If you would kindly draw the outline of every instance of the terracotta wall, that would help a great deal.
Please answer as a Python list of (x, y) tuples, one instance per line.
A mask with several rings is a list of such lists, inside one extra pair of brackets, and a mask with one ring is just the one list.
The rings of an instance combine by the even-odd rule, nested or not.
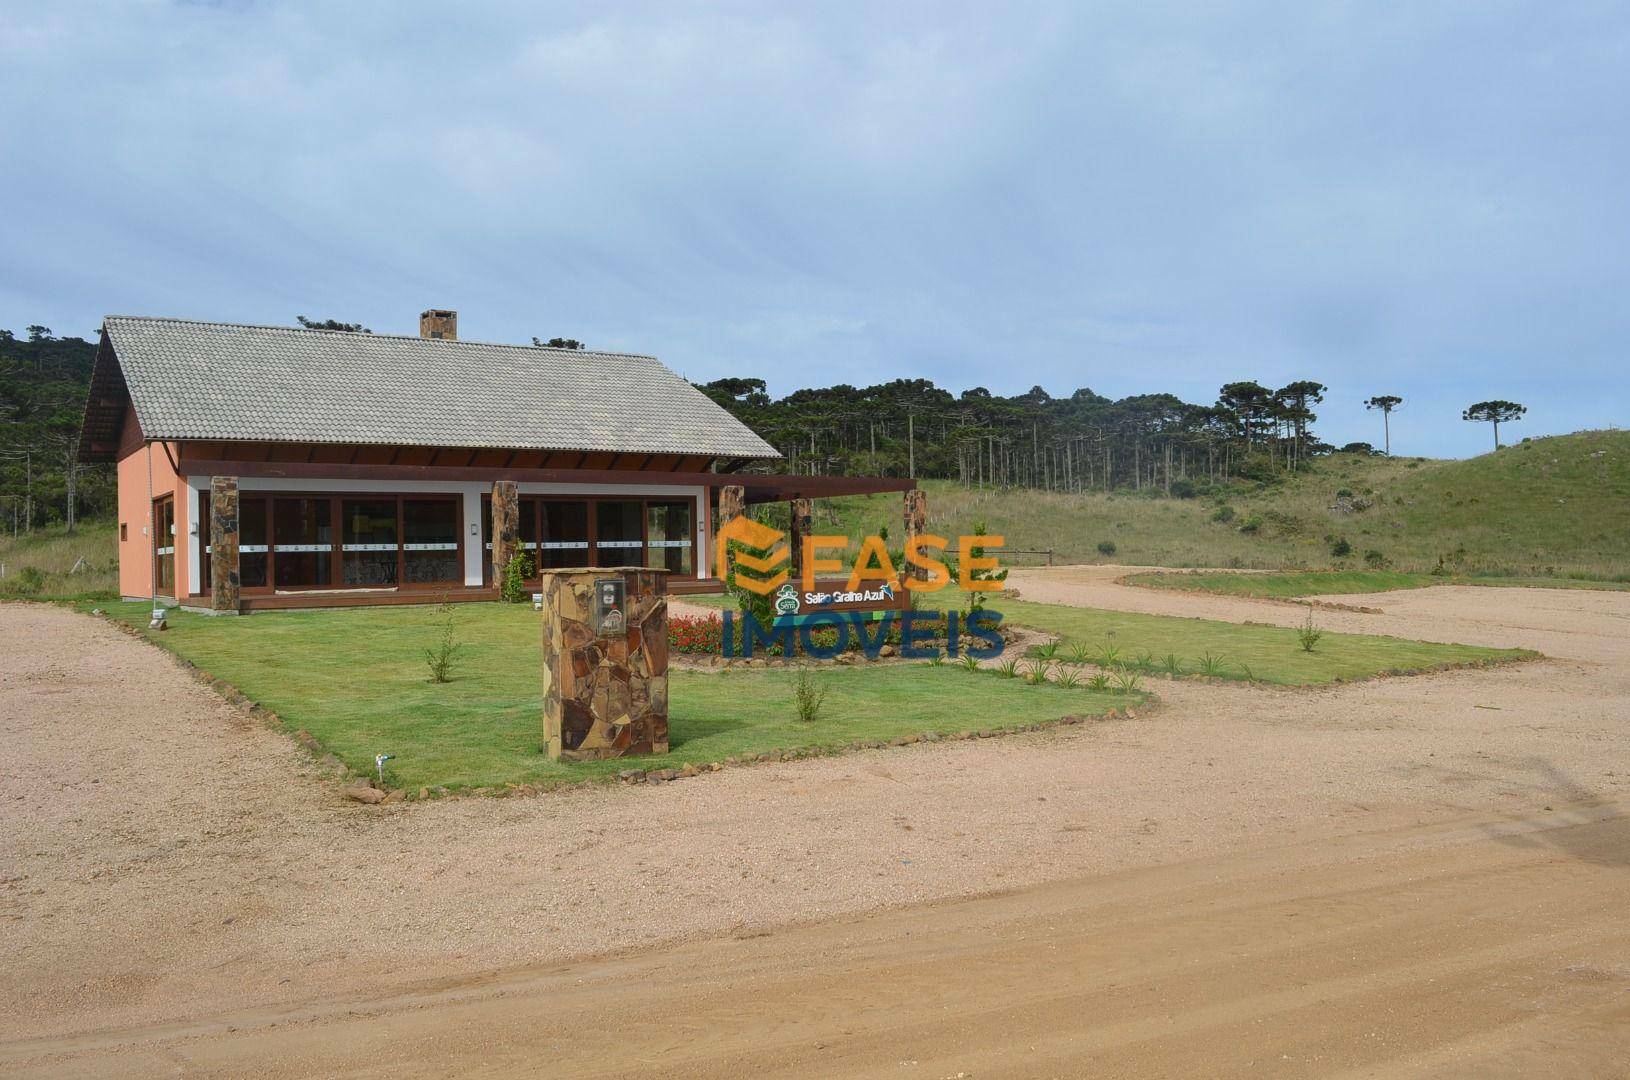
[(183, 598), (192, 587), (189, 572), (190, 513), (185, 482), (175, 472), (170, 460), (176, 451), (174, 444), (152, 444), (149, 448), (142, 443), (133, 414), (127, 418), (117, 471), (119, 539), (119, 590), (123, 596), (148, 596), (152, 587), (152, 542), (146, 531), (149, 526), (149, 460), (151, 464), (152, 498), (171, 493), (176, 499), (176, 560), (177, 590)]

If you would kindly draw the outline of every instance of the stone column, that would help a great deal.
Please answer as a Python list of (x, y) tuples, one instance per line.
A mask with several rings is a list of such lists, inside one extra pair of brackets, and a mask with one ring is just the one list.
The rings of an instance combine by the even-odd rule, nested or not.
[(716, 555), (716, 538), (729, 522), (743, 515), (746, 511), (745, 488), (739, 485), (725, 485), (720, 487), (716, 519), (713, 523), (714, 534), (709, 539), (709, 558), (714, 564), (711, 569), (712, 576), (721, 580), (725, 578), (726, 567)]
[[(545, 738), (551, 759), (579, 761), (668, 752), (668, 622), (665, 572), (638, 568), (544, 571), (542, 633)], [(608, 579), (623, 582), (623, 608), (613, 618), (598, 619), (597, 595), (600, 584)]]
[(719, 490), (719, 508), (716, 529), (721, 529), (732, 520), (743, 515), (746, 511), (745, 488), (739, 485), (724, 485)]
[(796, 577), (802, 570), (803, 544), (805, 538), (813, 533), (813, 501), (804, 497), (791, 500), (790, 529), (789, 539), (790, 547), (790, 572)]
[[(920, 489), (912, 489), (904, 492), (903, 505), (904, 539), (907, 544), (914, 538), (925, 533), (927, 529), (927, 504), (926, 493)], [(918, 580), (926, 580), (930, 576), (923, 566), (908, 562), (905, 573)]]
[(211, 480), (210, 501), (210, 567), (211, 609), (218, 613), (239, 613), (241, 586), (239, 540), (239, 502), (238, 481), (236, 477), (216, 476)]
[(493, 583), (494, 587), (501, 587), (505, 570), (517, 549), (519, 537), (519, 514), (518, 485), (512, 481), (494, 481), (491, 498), (491, 524)]

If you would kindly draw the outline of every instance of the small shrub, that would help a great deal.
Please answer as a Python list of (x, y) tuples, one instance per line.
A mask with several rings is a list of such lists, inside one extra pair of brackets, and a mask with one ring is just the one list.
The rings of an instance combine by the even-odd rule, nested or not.
[(1351, 499), (1354, 494), (1352, 490), (1348, 488), (1339, 488), (1335, 494), (1338, 499), (1344, 498)]
[(941, 651), (936, 650), (933, 656), (928, 659), (928, 666), (939, 667), (944, 666), (947, 661), (945, 653)]
[(1136, 658), (1130, 666), (1133, 669), (1144, 672), (1149, 672), (1155, 670), (1155, 661), (1152, 653), (1148, 652), (1143, 652), (1138, 654)]
[(960, 660), (960, 664), (965, 671), (971, 673), (976, 673), (980, 671), (979, 659), (969, 654), (964, 654)]
[(1060, 669), (1056, 676), (1056, 681), (1059, 686), (1066, 689), (1074, 689), (1080, 687), (1082, 683), (1082, 678), (1079, 672), (1072, 670)]
[(793, 680), (792, 695), (798, 720), (805, 723), (812, 723), (817, 719), (825, 699), (826, 690), (817, 686), (817, 682), (809, 667), (800, 665)]
[(1186, 478), (1180, 478), (1171, 482), (1170, 487), (1170, 493), (1173, 497), (1181, 499), (1190, 499), (1199, 494), (1199, 489), (1193, 480)]
[[(978, 570), (968, 570), (970, 581), (987, 581), (1001, 583), (1006, 581), (1009, 571), (1004, 568), (998, 571)], [(986, 590), (971, 590), (966, 592), (969, 615), (983, 609), (986, 595)], [(974, 524), (971, 535), (981, 537), (989, 535), (985, 521), (979, 521)], [(986, 548), (976, 545), (969, 548), (969, 558), (980, 558), (986, 554)], [(961, 566), (958, 570), (960, 584)]]
[(1097, 545), (1097, 551), (1102, 555), (1106, 557), (1111, 557), (1116, 554), (1117, 548), (1114, 542), (1109, 540), (1102, 540)]
[(1030, 664), (1025, 671), (1025, 680), (1032, 685), (1041, 684), (1047, 682), (1051, 666), (1048, 662), (1043, 661)]
[(1111, 669), (1119, 666), (1120, 649), (1107, 641), (1096, 662), (1098, 666), (1107, 669)]
[(1232, 506), (1227, 504), (1223, 504), (1215, 509), (1211, 515), (1210, 520), (1215, 523), (1226, 524), (1232, 522), (1236, 516), (1236, 512)]
[(1388, 561), (1385, 556), (1381, 551), (1374, 549), (1368, 549), (1364, 555), (1364, 560), (1367, 565), (1375, 569), (1380, 569), (1385, 567)]
[(1058, 640), (1053, 640), (1035, 647), (1033, 651), (1033, 655), (1042, 660), (1052, 661), (1059, 653), (1060, 644)]
[(1309, 604), (1305, 624), (1297, 630), (1297, 637), (1304, 652), (1312, 653), (1323, 635), (1323, 631), (1315, 626), (1313, 620), (1313, 608)]
[(38, 567), (30, 565), (22, 568), (13, 576), (0, 583), (4, 592), (14, 595), (25, 596), (37, 595), (45, 588), (46, 576)]
[(1076, 642), (1070, 644), (1066, 652), (1067, 659), (1071, 663), (1079, 665), (1088, 662), (1089, 656), (1089, 648), (1085, 643)]
[(1330, 549), (1332, 556), (1339, 558), (1349, 556), (1352, 552), (1352, 546), (1348, 540), (1344, 537), (1340, 537), (1333, 542)]
[(1239, 525), (1238, 529), (1241, 533), (1252, 534), (1259, 532), (1263, 523), (1262, 518), (1258, 515), (1253, 514), (1247, 518)]
[(1163, 658), (1162, 665), (1162, 670), (1169, 676), (1174, 678), (1179, 676), (1182, 672), (1181, 662), (1177, 656), (1173, 653), (1169, 653)]
[(1124, 694), (1129, 694), (1137, 691), (1141, 683), (1142, 676), (1139, 672), (1131, 670), (1118, 670), (1113, 675), (1117, 691)]
[(455, 658), (463, 646), (456, 639), (457, 629), (453, 606), (444, 602), (438, 609), (438, 618), (442, 626), (442, 636), (437, 646), (424, 650), (431, 682), (441, 684), (451, 682)]
[(1106, 673), (1100, 672), (1090, 677), (1087, 681), (1087, 687), (1094, 691), (1102, 692), (1108, 689), (1110, 681), (1109, 677)]
[(1215, 655), (1208, 651), (1199, 660), (1199, 672), (1208, 677), (1220, 677), (1223, 673), (1223, 657)]
[(997, 665), (995, 670), (999, 677), (1006, 678), (1013, 678), (1017, 676), (1018, 672), (1018, 665), (1016, 660), (1010, 659), (1006, 659)]
[(503, 601), (509, 603), (524, 603), (530, 601), (530, 589), (526, 582), (534, 575), (535, 569), (530, 553), (524, 550), (518, 550), (506, 565), (500, 587), (500, 596)]

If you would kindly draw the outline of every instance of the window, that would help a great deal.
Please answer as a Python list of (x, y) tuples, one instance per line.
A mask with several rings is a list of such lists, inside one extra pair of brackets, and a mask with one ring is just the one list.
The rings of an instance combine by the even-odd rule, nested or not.
[(128, 523), (121, 522), (119, 528), (121, 542), (128, 541)]
[(693, 551), (694, 541), (691, 522), (693, 505), (690, 501), (678, 502), (649, 502), (646, 507), (646, 566), (655, 569), (664, 569), (675, 575), (691, 575), (694, 571)]
[(643, 503), (634, 500), (598, 501), (595, 507), (595, 566), (608, 567), (639, 565), (643, 562)]
[(585, 501), (563, 501), (541, 500), (538, 507), (542, 523), (540, 546), (537, 563), (542, 568), (557, 569), (588, 566), (589, 562), (588, 543), (589, 504)]
[(239, 520), (239, 540), (240, 584), (242, 588), (265, 588), (268, 583), (268, 501), (265, 497), (243, 499), (240, 495)]
[(272, 522), (275, 587), (280, 589), (328, 586), (332, 583), (332, 559), (333, 543), (331, 517), (333, 500), (326, 498), (292, 498), (278, 497), (273, 500)]
[(448, 498), (404, 499), (402, 503), (404, 580), (409, 583), (448, 583), (461, 581), (458, 532), (459, 514), (456, 500)]
[(391, 499), (347, 499), (342, 502), (342, 582), (349, 586), (391, 586), (398, 582), (398, 541), (397, 500)]

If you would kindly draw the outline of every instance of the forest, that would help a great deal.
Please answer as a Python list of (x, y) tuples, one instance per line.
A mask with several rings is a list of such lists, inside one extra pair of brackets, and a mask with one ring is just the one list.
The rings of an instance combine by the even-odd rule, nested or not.
[(115, 494), (111, 465), (80, 465), (76, 460), (84, 407), (95, 355), (95, 343), (77, 337), (57, 338), (46, 326), (30, 325), (19, 338), (10, 330), (0, 329), (0, 514), (5, 530), (15, 535), (49, 524), (73, 526), (81, 517), (113, 516)]
[[(954, 394), (926, 379), (902, 380), (861, 388), (847, 385), (802, 389), (775, 401), (760, 378), (722, 378), (699, 387), (783, 453), (783, 461), (754, 468), (814, 474), (877, 474), (949, 479), (980, 487), (1017, 487), (1063, 492), (1123, 489), (1180, 496), (1228, 479), (1270, 480), (1334, 449), (1316, 437), (1312, 428), (1327, 387), (1306, 379), (1275, 389), (1248, 380), (1225, 384), (1212, 405), (1191, 404), (1163, 392), (1111, 400), (1086, 388), (1057, 399), (1038, 386), (1021, 395), (1005, 398), (979, 386)], [(112, 513), (115, 495), (110, 465), (81, 465), (74, 460), (95, 351), (95, 343), (76, 337), (55, 337), (47, 326), (32, 325), (19, 335), (0, 329), (0, 522), (12, 534)], [(1342, 448), (1371, 453), (1367, 443)]]
[[(1336, 449), (1316, 438), (1312, 427), (1327, 387), (1305, 379), (1274, 390), (1249, 380), (1227, 383), (1211, 405), (1190, 404), (1163, 392), (1112, 400), (1085, 388), (1057, 399), (1038, 386), (1017, 397), (1001, 397), (980, 386), (955, 395), (927, 380), (899, 380), (863, 389), (845, 385), (799, 391), (772, 401), (762, 379), (728, 378), (702, 384), (699, 388), (755, 430), (785, 455), (775, 468), (796, 473), (905, 475), (956, 480), (974, 486), (1023, 487), (1058, 492), (1127, 489), (1187, 496), (1202, 485), (1235, 479), (1266, 480), (1304, 466), (1313, 457)], [(1369, 444), (1353, 443), (1341, 449), (1372, 454)]]

